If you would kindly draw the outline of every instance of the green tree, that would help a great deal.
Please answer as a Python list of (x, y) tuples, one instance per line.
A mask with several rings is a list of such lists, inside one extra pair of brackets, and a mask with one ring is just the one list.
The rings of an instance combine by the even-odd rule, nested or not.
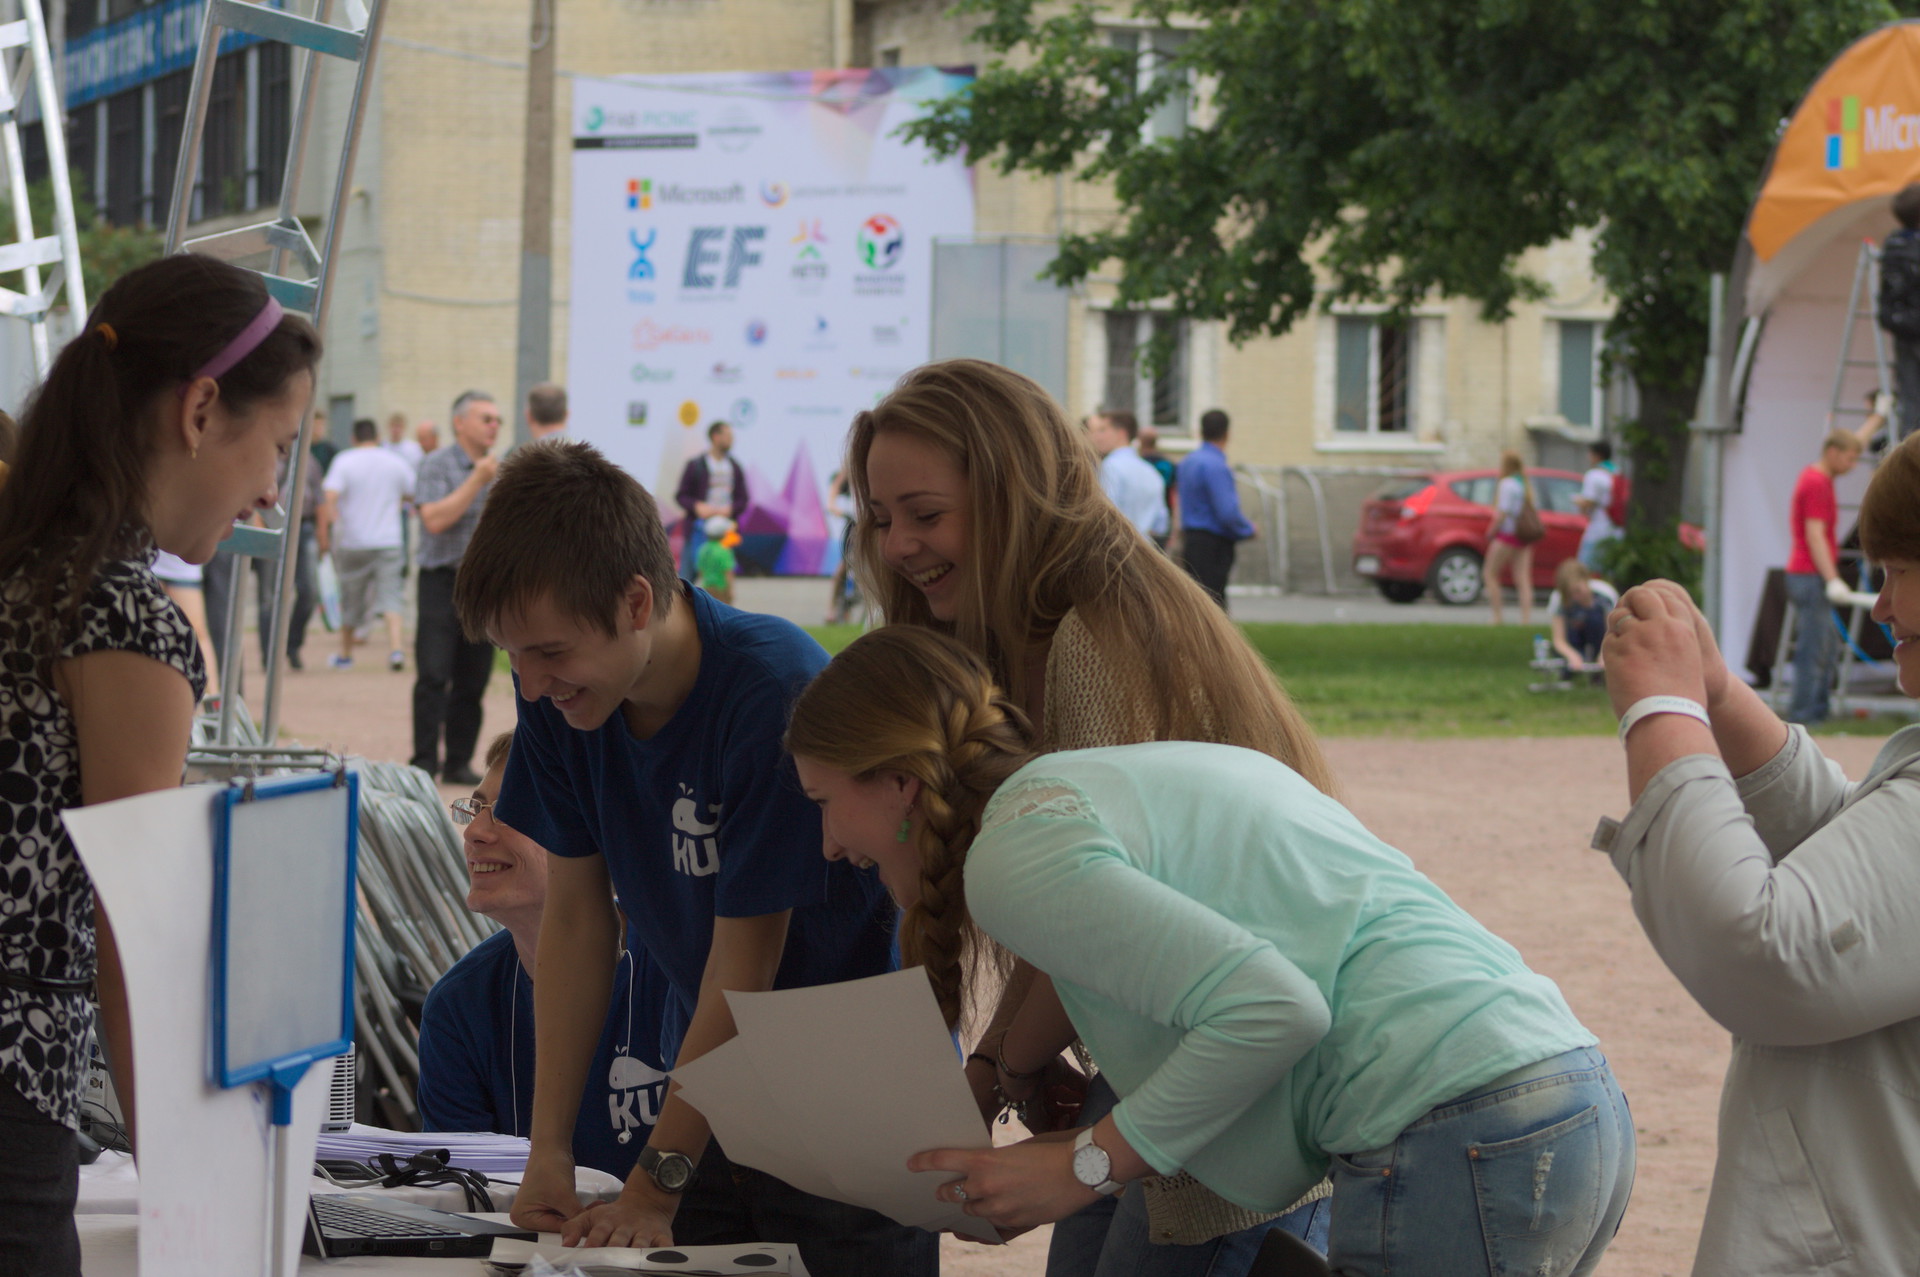
[[(74, 175), (74, 203), (85, 290), (90, 305), (123, 273), (160, 256), (164, 238), (160, 231), (145, 225), (122, 227), (107, 221), (87, 198), (81, 176)], [(28, 185), (28, 202), (36, 237), (53, 234), (54, 199), (51, 178), (42, 178)], [(19, 237), (10, 201), (0, 192), (0, 234), (6, 242), (15, 242)], [(24, 292), (24, 275), (16, 272), (0, 276), (0, 285)], [(63, 290), (63, 304), (71, 296)]]
[[(1375, 302), (1400, 315), (1431, 294), (1474, 298), (1493, 321), (1546, 289), (1518, 267), (1521, 253), (1595, 227), (1595, 267), (1618, 303), (1608, 336), (1613, 362), (1638, 383), (1642, 416), (1621, 426), (1634, 464), (1636, 524), (1652, 533), (1678, 518), (1686, 439), (1706, 355), (1708, 276), (1727, 267), (1777, 130), (1818, 72), (1850, 41), (1897, 16), (1886, 0), (1138, 0), (1132, 14), (1163, 25), (1180, 16), (1202, 24), (1144, 77), (1137, 54), (1105, 38), (1095, 6), (1026, 0), (963, 0), (956, 10), (979, 20), (976, 37), (997, 55), (965, 94), (942, 103), (909, 130), (943, 155), (964, 152), (1005, 172), (1062, 173), (1110, 184), (1121, 210), (1106, 227), (1065, 237), (1052, 275), (1071, 284), (1118, 261), (1122, 303), (1162, 302), (1188, 318), (1224, 321), (1233, 341), (1284, 332), (1319, 302)], [(1201, 105), (1180, 135), (1152, 139), (1145, 124), (1172, 96), (1192, 94)]]

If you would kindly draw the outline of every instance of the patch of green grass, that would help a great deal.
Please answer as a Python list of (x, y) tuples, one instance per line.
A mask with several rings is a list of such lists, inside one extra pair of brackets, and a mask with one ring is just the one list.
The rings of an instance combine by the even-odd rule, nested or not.
[(1456, 625), (1314, 625), (1256, 624), (1241, 627), (1284, 684), (1316, 731), (1329, 736), (1387, 735), (1421, 737), (1554, 736), (1608, 734), (1615, 728), (1604, 689), (1579, 683), (1570, 690), (1534, 693), (1527, 686), (1541, 677), (1529, 668), (1534, 630)]
[[(1605, 689), (1578, 683), (1570, 690), (1532, 693), (1527, 686), (1541, 679), (1529, 666), (1534, 629), (1461, 625), (1298, 624), (1251, 624), (1241, 627), (1284, 684), (1318, 734), (1332, 736), (1475, 737), (1609, 735), (1616, 729)], [(1817, 730), (1834, 734), (1886, 735), (1909, 720), (1883, 718), (1835, 720)], [(807, 631), (831, 653), (837, 653), (861, 634), (860, 626), (810, 626)]]

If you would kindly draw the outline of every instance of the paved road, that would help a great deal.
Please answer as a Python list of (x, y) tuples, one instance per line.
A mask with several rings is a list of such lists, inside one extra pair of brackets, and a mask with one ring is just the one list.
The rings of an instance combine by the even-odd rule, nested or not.
[[(1234, 592), (1230, 597), (1230, 612), (1236, 620), (1251, 622), (1429, 624), (1488, 624), (1489, 614), (1485, 604), (1462, 607), (1444, 606), (1427, 597), (1408, 605), (1391, 604), (1376, 593), (1337, 595), (1284, 594), (1275, 592)], [(826, 580), (818, 578), (736, 578), (735, 605), (754, 611), (774, 614), (804, 625), (818, 625), (824, 618), (828, 590)], [(1535, 605), (1535, 625), (1545, 626), (1544, 605)], [(1507, 608), (1509, 624), (1518, 624), (1516, 608)]]

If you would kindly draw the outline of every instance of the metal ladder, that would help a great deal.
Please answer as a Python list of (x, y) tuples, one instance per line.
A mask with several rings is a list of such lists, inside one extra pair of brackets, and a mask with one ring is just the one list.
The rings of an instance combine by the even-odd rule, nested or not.
[[(44, 17), (38, 0), (19, 0), (22, 17), (0, 25), (0, 148), (4, 153), (17, 240), (0, 247), (0, 274), (23, 271), (25, 292), (0, 288), (0, 311), (29, 323), (36, 374), (44, 379), (53, 354), (46, 321), (64, 285), (75, 320), (84, 319), (87, 307), (63, 127), (64, 111), (57, 93)], [(53, 235), (35, 237), (20, 135), (20, 108), (29, 85), (35, 90), (39, 110), (38, 123), (43, 130), (55, 206)], [(16, 48), (26, 51), (16, 61), (11, 54)], [(41, 267), (50, 268), (43, 281)]]
[[(250, 0), (208, 0), (189, 93), (165, 242), (166, 252), (195, 251), (240, 265), (264, 258), (266, 269), (258, 269), (270, 293), (287, 309), (308, 314), (316, 330), (324, 330), (336, 249), (351, 192), (352, 172), (388, 0), (344, 0), (346, 26), (332, 24), (332, 0), (316, 0), (312, 18)], [(242, 31), (304, 50), (277, 215), (271, 220), (185, 241), (219, 42), (223, 31)], [(268, 637), (261, 743), (271, 745), (278, 735), (279, 695), (298, 558), (303, 501), (309, 468), (313, 402), (305, 410), (282, 503), (266, 528), (237, 527), (222, 552), (275, 562), (278, 570)], [(321, 248), (316, 249), (295, 211), (322, 55), (356, 64), (357, 69)], [(220, 751), (235, 749), (241, 729), (236, 720), (242, 660), (239, 631), (244, 580), (237, 572), (226, 618), (212, 618), (225, 629), (227, 653), (215, 746), (195, 752), (198, 759), (211, 764)]]
[[(1861, 242), (1850, 292), (1826, 422), (1829, 430), (1846, 417), (1863, 419), (1872, 413), (1864, 404), (1845, 401), (1847, 373), (1856, 369), (1873, 369), (1877, 391), (1890, 389), (1887, 337), (1877, 321), (1880, 249), (1871, 239)], [(1829, 606), (1829, 616), (1841, 631), (1841, 649), (1833, 671), (1835, 685), (1829, 703), (1834, 714), (1843, 715), (1848, 711), (1848, 691), (1853, 667), (1859, 608)], [(1790, 694), (1783, 676), (1792, 664), (1792, 650), (1797, 640), (1797, 607), (1789, 601), (1782, 617), (1783, 626), (1772, 669), (1770, 700), (1775, 709), (1784, 713)], [(1862, 322), (1868, 329), (1871, 358), (1855, 357)], [(1862, 579), (1851, 583), (1856, 590), (1864, 588), (1866, 564), (1861, 560)], [(1856, 504), (1840, 506), (1840, 512), (1858, 512)]]
[[(1847, 374), (1853, 369), (1874, 369), (1876, 389), (1883, 391), (1891, 389), (1886, 335), (1878, 324), (1876, 307), (1879, 290), (1879, 248), (1872, 240), (1861, 243), (1851, 287), (1827, 418), (1829, 429), (1846, 417), (1864, 419), (1871, 411), (1861, 404), (1843, 402)], [(1867, 324), (1871, 358), (1855, 358), (1861, 322)]]

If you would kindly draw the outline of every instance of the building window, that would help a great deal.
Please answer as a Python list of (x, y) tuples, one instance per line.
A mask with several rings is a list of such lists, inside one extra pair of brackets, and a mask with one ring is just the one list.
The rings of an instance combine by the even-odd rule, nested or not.
[(1602, 325), (1596, 321), (1561, 320), (1557, 322), (1559, 346), (1557, 408), (1560, 416), (1570, 425), (1585, 428), (1595, 428), (1601, 425), (1599, 410), (1603, 396), (1601, 383), (1600, 354), (1602, 346)]
[(292, 47), (283, 43), (268, 42), (258, 46), (259, 103), (258, 142), (259, 163), (258, 200), (261, 205), (277, 204), (281, 195), (290, 137), (292, 100)]
[[(1171, 315), (1151, 312), (1107, 311), (1104, 317), (1107, 349), (1105, 391), (1101, 405), (1111, 410), (1132, 412), (1143, 424), (1182, 429), (1186, 416), (1188, 353), (1188, 330), (1185, 322)], [(1171, 356), (1164, 367), (1153, 371), (1145, 361), (1148, 346), (1157, 339), (1171, 344)]]
[(1414, 424), (1412, 385), (1415, 371), (1415, 329), (1411, 324), (1389, 325), (1371, 317), (1340, 316), (1336, 322), (1336, 374), (1334, 429), (1343, 434), (1411, 434)]
[(97, 201), (98, 192), (93, 190), (98, 148), (97, 114), (104, 109), (104, 104), (94, 103), (69, 112), (68, 145), (68, 161), (76, 198)]
[(172, 212), (171, 203), (185, 121), (185, 110), (191, 82), (191, 71), (179, 71), (152, 81), (154, 121), (154, 151), (152, 157), (152, 188), (148, 195), (145, 220), (155, 227), (167, 227)]
[(1185, 132), (1188, 122), (1191, 91), (1191, 80), (1186, 70), (1177, 63), (1176, 55), (1192, 33), (1183, 30), (1124, 28), (1109, 31), (1112, 46), (1134, 53), (1136, 62), (1135, 92), (1144, 93), (1164, 79), (1176, 80), (1178, 85), (1149, 117), (1144, 130), (1144, 140), (1149, 141), (1177, 138)]
[(104, 210), (108, 220), (118, 226), (131, 227), (144, 220), (141, 180), (143, 152), (143, 89), (135, 87), (105, 100), (104, 107), (107, 113), (107, 188), (104, 193)]

